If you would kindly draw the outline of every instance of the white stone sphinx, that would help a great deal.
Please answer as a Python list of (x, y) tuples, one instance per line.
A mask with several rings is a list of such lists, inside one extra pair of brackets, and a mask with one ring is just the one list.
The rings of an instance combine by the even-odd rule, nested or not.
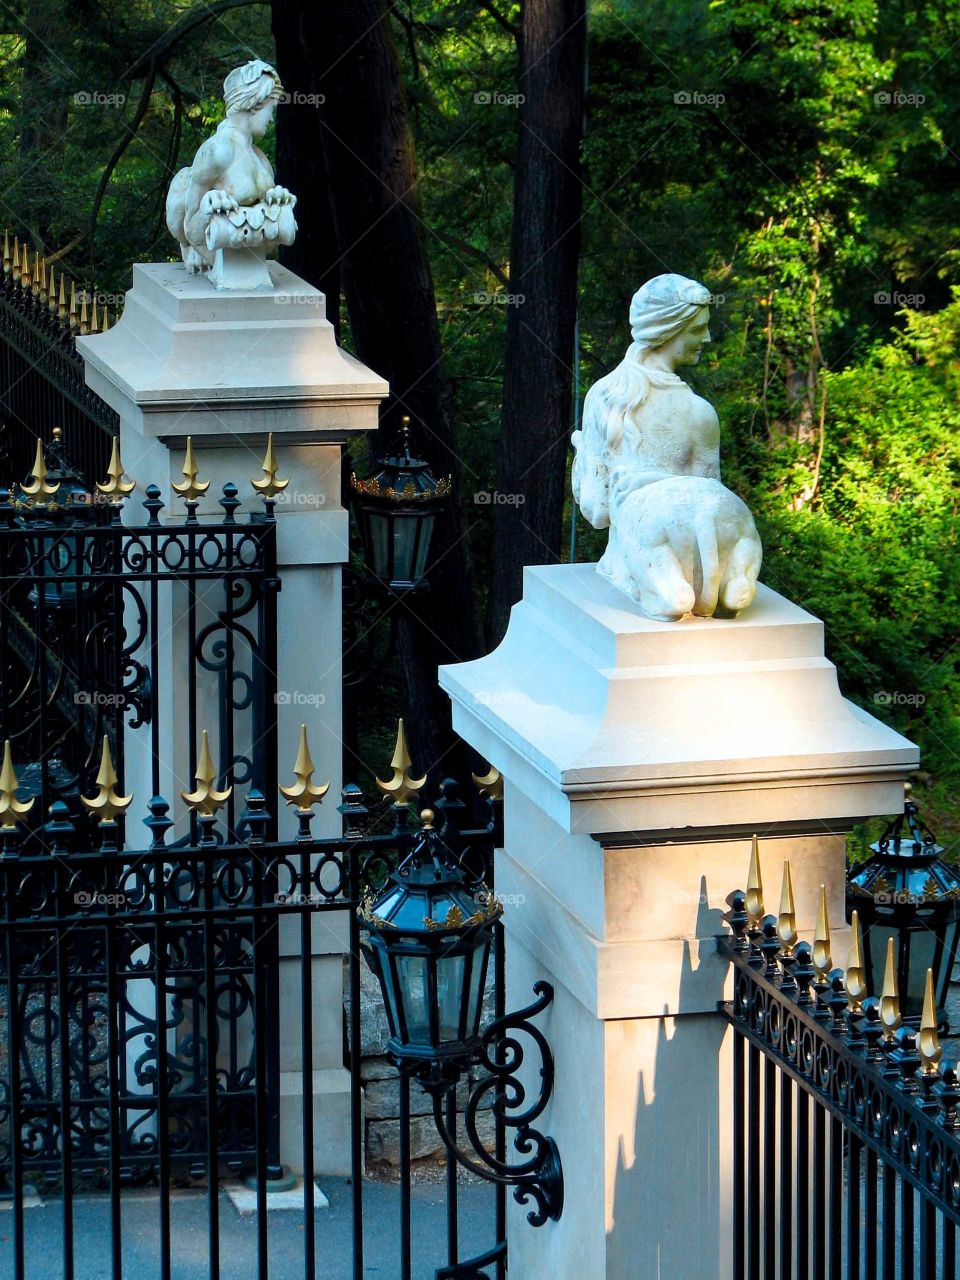
[(610, 528), (610, 536), (597, 570), (636, 601), (648, 617), (674, 621), (689, 613), (705, 616), (733, 616), (753, 601), (763, 552), (752, 516), (745, 504), (720, 482), (719, 423), (715, 410), (674, 372), (678, 366), (697, 364), (703, 344), (709, 342), (709, 292), (703, 285), (672, 273), (648, 280), (633, 297), (629, 314), (633, 341), (620, 365), (590, 388), (584, 402), (582, 429), (574, 433), (573, 495), (586, 519), (597, 529)]
[(273, 285), (264, 259), (276, 246), (293, 244), (297, 229), (293, 211), (297, 198), (285, 188), (276, 184), (270, 161), (254, 143), (268, 128), (283, 91), (277, 72), (266, 62), (253, 60), (229, 73), (224, 82), (226, 117), (213, 136), (200, 145), (192, 166), (180, 170), (171, 182), (166, 203), (166, 220), (169, 231), (178, 240), (187, 270), (193, 274), (209, 270), (212, 281), (217, 288), (247, 289)]

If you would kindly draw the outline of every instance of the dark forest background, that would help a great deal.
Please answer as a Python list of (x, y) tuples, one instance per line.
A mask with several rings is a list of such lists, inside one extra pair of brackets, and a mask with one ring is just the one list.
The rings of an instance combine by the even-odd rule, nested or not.
[(420, 451), (456, 484), (457, 503), (440, 536), (429, 597), (419, 602), (367, 713), (362, 742), (385, 742), (398, 709), (405, 708), (418, 767), (444, 771), (450, 740), (435, 664), (480, 655), (501, 636), (525, 563), (597, 558), (601, 541), (570, 511), (568, 439), (585, 389), (623, 356), (630, 294), (649, 276), (671, 270), (704, 281), (715, 295), (711, 345), (689, 380), (721, 413), (724, 478), (755, 511), (766, 551), (762, 580), (825, 619), (828, 650), (848, 695), (922, 744), (925, 811), (942, 836), (960, 830), (960, 569), (956, 520), (960, 463), (960, 99), (955, 91), (960, 3), (769, 3), (753, 0), (584, 0), (403, 0), (225, 0), (207, 5), (140, 0), (20, 0), (0, 12), (0, 201), (5, 225), (99, 291), (121, 301), (133, 261), (177, 257), (162, 220), (166, 183), (222, 118), (223, 75), (253, 55), (275, 63), (289, 96), (267, 141), (281, 181), (298, 195), (299, 237), (286, 262), (324, 290), (342, 342), (393, 384), (374, 452), (410, 413)]

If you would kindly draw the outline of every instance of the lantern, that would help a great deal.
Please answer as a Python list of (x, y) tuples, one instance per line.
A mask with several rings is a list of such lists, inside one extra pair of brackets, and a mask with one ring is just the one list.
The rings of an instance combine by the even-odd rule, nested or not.
[(888, 939), (895, 939), (897, 958), (897, 982), (904, 1023), (918, 1028), (922, 1011), (927, 969), (932, 969), (938, 1020), (946, 1028), (944, 1008), (948, 985), (956, 955), (960, 920), (960, 875), (939, 856), (944, 852), (920, 817), (908, 783), (903, 813), (896, 816), (871, 848), (874, 857), (848, 877), (847, 910), (856, 909), (865, 932), (867, 986), (870, 995), (878, 995), (882, 989)]

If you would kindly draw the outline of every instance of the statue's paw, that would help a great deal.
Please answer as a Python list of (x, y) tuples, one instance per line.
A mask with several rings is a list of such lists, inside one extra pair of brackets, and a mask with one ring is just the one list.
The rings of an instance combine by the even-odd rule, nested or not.
[(746, 608), (752, 601), (756, 592), (756, 584), (744, 575), (732, 579), (726, 583), (721, 594), (721, 604), (725, 610), (734, 613)]
[(263, 201), (268, 204), (289, 205), (293, 206), (296, 202), (296, 197), (289, 190), (282, 186), (278, 185), (267, 190)]
[(200, 209), (204, 215), (211, 216), (218, 214), (225, 214), (235, 211), (240, 207), (237, 201), (225, 190), (211, 190), (206, 193), (201, 201)]
[(208, 265), (200, 255), (195, 248), (191, 246), (183, 254), (184, 262), (187, 272), (191, 274), (200, 274), (206, 270)]

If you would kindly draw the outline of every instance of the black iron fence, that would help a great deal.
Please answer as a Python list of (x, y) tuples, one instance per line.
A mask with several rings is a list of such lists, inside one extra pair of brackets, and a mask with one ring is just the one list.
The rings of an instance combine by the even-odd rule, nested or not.
[(0, 285), (0, 485), (9, 487), (25, 479), (33, 462), (38, 438), (48, 439), (54, 426), (62, 427), (79, 470), (90, 485), (105, 475), (112, 437), (119, 433), (119, 417), (85, 383), (83, 361), (75, 347), (75, 335), (100, 331), (108, 321), (105, 311), (67, 279), (45, 264), (38, 253), (31, 254), (5, 233), (3, 275)]
[(731, 893), (726, 917), (733, 934), (719, 944), (733, 966), (733, 1000), (724, 1010), (733, 1026), (733, 1110), (734, 1277), (752, 1280), (928, 1279), (957, 1276), (957, 1229), (960, 1222), (960, 1090), (956, 1067), (942, 1065), (935, 1008), (917, 1030), (902, 1024), (894, 979), (879, 999), (866, 996), (856, 920), (852, 967), (845, 970), (832, 964), (828, 926), (811, 945), (798, 941), (791, 906), (778, 917), (765, 914), (758, 890)]

